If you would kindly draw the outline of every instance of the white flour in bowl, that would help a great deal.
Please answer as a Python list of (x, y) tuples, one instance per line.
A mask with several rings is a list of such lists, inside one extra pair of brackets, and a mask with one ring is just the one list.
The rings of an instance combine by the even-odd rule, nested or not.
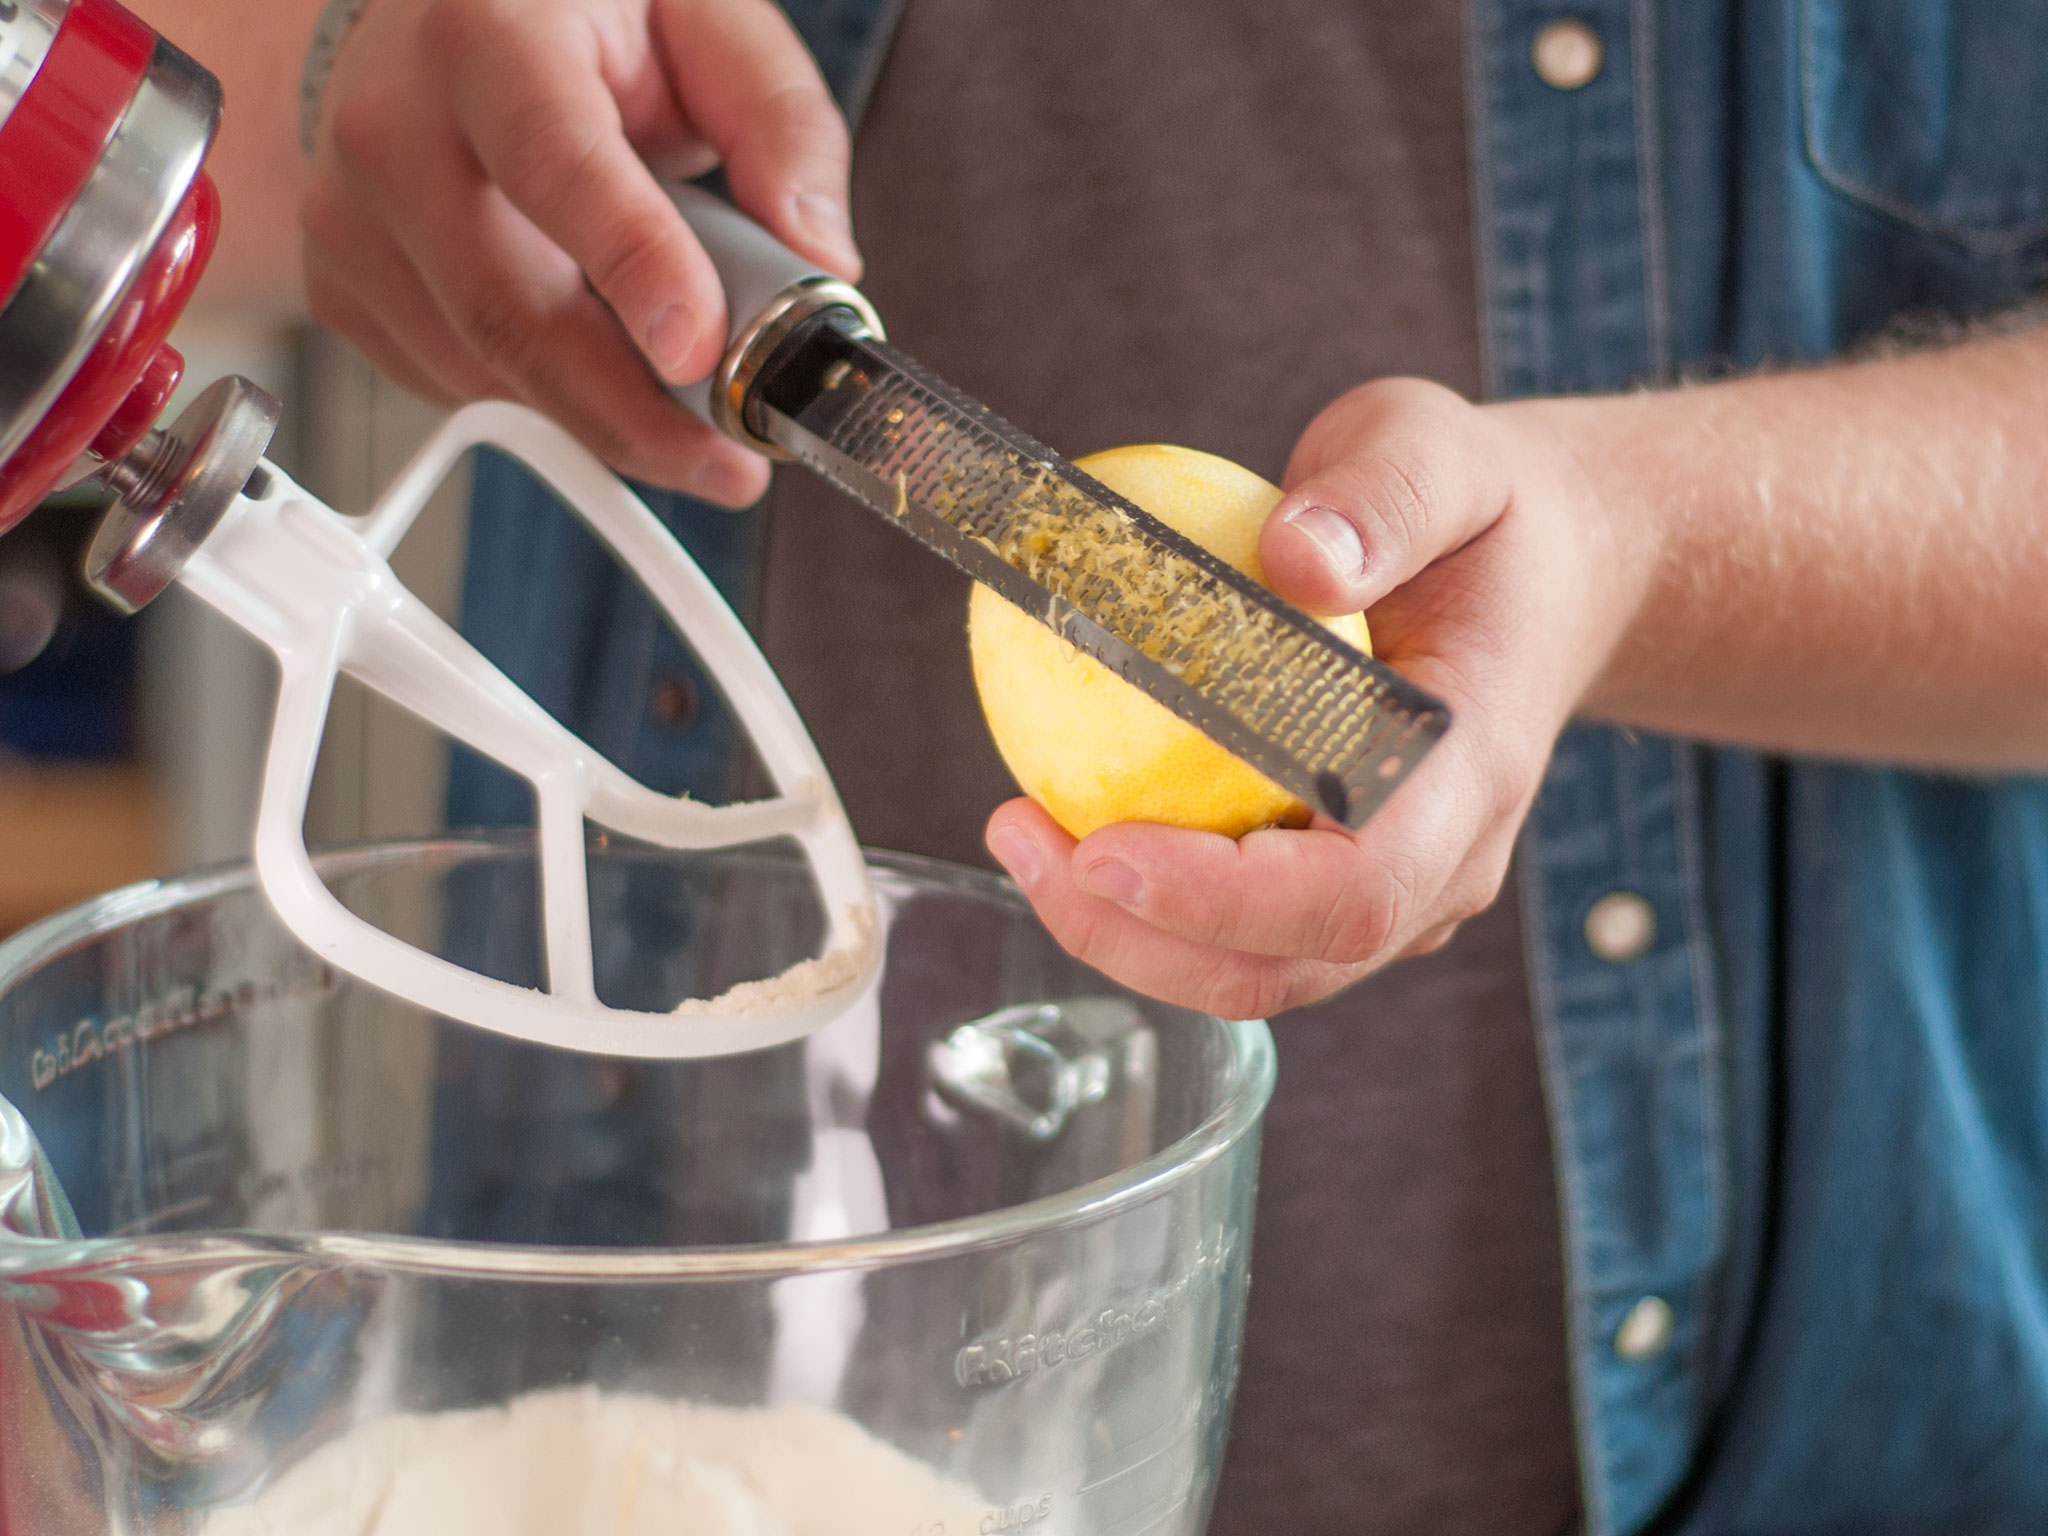
[(737, 1410), (599, 1392), (585, 1386), (530, 1394), (499, 1408), (397, 1416), (362, 1425), (293, 1466), (248, 1503), (211, 1514), (201, 1536), (845, 1536), (850, 1533), (975, 1532), (985, 1508), (971, 1493), (835, 1413), (803, 1405)]

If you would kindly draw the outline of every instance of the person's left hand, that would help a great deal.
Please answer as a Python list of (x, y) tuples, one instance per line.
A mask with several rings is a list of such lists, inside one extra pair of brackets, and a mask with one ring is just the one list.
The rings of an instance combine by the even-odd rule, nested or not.
[(1323, 998), (1390, 960), (1435, 948), (1496, 897), (1556, 737), (1616, 645), (1645, 586), (1642, 538), (1605, 524), (1568, 439), (1582, 401), (1479, 408), (1437, 385), (1388, 379), (1356, 389), (1322, 412), (1297, 445), (1259, 550), (1272, 589), (1313, 613), (1368, 610), (1376, 655), (1448, 703), (1455, 719), (1444, 739), (1362, 830), (1351, 832), (1321, 817), (1306, 830), (1262, 829), (1240, 839), (1153, 824), (1117, 823), (1076, 842), (1033, 802), (1015, 799), (993, 813), (986, 840), (1057, 939), (1076, 956), (1140, 992), (1228, 1017), (1260, 1017)]

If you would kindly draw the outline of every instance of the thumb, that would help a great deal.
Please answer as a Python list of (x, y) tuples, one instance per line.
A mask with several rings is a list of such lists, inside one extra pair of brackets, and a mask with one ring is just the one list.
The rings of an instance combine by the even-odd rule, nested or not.
[(1316, 614), (1348, 613), (1367, 608), (1435, 560), (1460, 547), (1492, 525), (1507, 505), (1511, 485), (1490, 423), (1481, 411), (1448, 389), (1419, 379), (1387, 379), (1355, 388), (1325, 409), (1301, 436), (1285, 475), (1286, 493), (1268, 516), (1258, 548), (1268, 585), (1279, 595)]

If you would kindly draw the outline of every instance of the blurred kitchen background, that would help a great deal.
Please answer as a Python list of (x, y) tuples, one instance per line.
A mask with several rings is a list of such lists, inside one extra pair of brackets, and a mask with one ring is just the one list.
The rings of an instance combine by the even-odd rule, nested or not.
[[(0, 936), (77, 900), (128, 882), (247, 856), (270, 713), (274, 673), (265, 651), (175, 587), (137, 618), (122, 619), (88, 596), (76, 573), (99, 503), (76, 493), (57, 496), (0, 542)], [(283, 420), (268, 457), (338, 511), (363, 512), (442, 417), (381, 379), (349, 349), (320, 331), (213, 312), (188, 316), (171, 338), (187, 360), (185, 380), (169, 414), (221, 374), (244, 373), (285, 402)], [(441, 825), (448, 753), (440, 737), (343, 679), (329, 723), (308, 814), (307, 837), (314, 846), (433, 831)], [(412, 589), (444, 615), (454, 616), (466, 535), (467, 475), (453, 476), (395, 554), (393, 564)]]

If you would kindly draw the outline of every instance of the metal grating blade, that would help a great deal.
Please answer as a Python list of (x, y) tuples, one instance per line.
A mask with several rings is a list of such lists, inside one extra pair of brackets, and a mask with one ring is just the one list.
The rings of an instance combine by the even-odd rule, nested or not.
[(1361, 825), (1444, 732), (1450, 716), (1441, 703), (1097, 482), (890, 347), (821, 318), (780, 350), (749, 398), (755, 429), (1043, 622), (1308, 803), (1349, 826)]

